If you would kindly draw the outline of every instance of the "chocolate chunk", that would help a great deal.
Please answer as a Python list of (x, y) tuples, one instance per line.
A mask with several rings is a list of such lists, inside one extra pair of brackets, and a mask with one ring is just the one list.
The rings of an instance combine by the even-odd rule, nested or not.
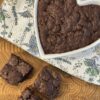
[(1, 71), (1, 77), (3, 78), (9, 83), (14, 85), (20, 83), (18, 82), (23, 82), (21, 81), (25, 80), (26, 77), (32, 70), (33, 69), (31, 65), (26, 62), (19, 57), (13, 54), (12, 53), (11, 57), (8, 62)]
[(85, 47), (85, 46), (89, 45), (94, 42), (100, 38), (100, 6), (94, 5), (81, 6), (77, 5), (76, 0), (39, 0), (38, 11), (38, 20), (39, 32), (41, 43), (46, 54), (57, 53), (63, 53), (65, 52), (74, 50)]
[(12, 53), (11, 57), (8, 62), (9, 65), (14, 66), (18, 65), (19, 61), (19, 57), (13, 54)]
[(21, 73), (22, 73), (23, 76), (27, 75), (31, 70), (32, 67), (27, 63), (26, 63), (22, 61), (23, 62), (18, 63), (20, 64), (16, 66), (18, 71)]

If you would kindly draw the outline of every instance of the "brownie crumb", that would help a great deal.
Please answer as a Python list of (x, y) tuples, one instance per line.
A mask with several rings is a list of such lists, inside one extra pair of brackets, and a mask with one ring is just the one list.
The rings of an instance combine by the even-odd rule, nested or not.
[(45, 53), (48, 54), (62, 53), (82, 48), (89, 45), (94, 42), (100, 38), (100, 6), (96, 5), (78, 6), (76, 2), (76, 0), (39, 0), (38, 11), (38, 22), (39, 34), (41, 42), (43, 48)]
[(19, 98), (18, 100), (44, 100), (40, 97), (41, 96), (36, 93), (36, 90), (29, 88), (25, 89), (22, 93), (22, 94)]
[(3, 78), (9, 83), (13, 85), (15, 85), (21, 82), (26, 79), (26, 76), (32, 71), (33, 67), (25, 61), (23, 60), (19, 57), (13, 54), (12, 54), (8, 62), (3, 68), (4, 69), (2, 69), (0, 74), (2, 78)]

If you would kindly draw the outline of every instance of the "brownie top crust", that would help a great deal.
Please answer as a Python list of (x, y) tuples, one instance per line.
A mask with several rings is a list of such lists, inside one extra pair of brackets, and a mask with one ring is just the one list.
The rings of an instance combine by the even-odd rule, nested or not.
[(100, 38), (100, 6), (95, 5), (79, 6), (77, 5), (76, 0), (39, 0), (38, 11), (38, 24), (40, 40), (45, 53), (47, 54), (56, 53), (62, 53), (78, 49), (86, 46), (92, 43)]

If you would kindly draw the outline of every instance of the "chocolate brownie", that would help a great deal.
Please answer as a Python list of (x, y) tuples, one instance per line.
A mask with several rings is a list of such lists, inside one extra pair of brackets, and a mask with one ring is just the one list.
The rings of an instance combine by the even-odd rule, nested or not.
[(59, 94), (61, 83), (61, 79), (60, 74), (56, 72), (48, 67), (45, 67), (39, 75), (34, 84), (34, 87), (36, 90), (47, 98), (47, 100), (52, 100), (58, 96)]
[(9, 83), (14, 85), (20, 83), (18, 82), (23, 82), (21, 81), (25, 80), (26, 76), (28, 76), (28, 74), (32, 71), (33, 67), (25, 61), (23, 60), (19, 57), (13, 54), (12, 53), (10, 60), (8, 62), (1, 71), (0, 76), (1, 74), (2, 79), (3, 78)]
[(43, 100), (41, 96), (37, 93), (35, 92), (37, 91), (31, 88), (28, 88), (26, 89), (22, 92), (22, 95), (17, 99), (20, 100)]
[(61, 83), (61, 77), (59, 73), (48, 67), (44, 67), (43, 69), (39, 74), (37, 78), (33, 84), (24, 90), (19, 98), (19, 100), (53, 100), (59, 95)]
[(79, 6), (77, 5), (76, 0), (39, 0), (38, 11), (38, 24), (41, 43), (45, 53), (49, 53), (47, 54), (54, 53), (61, 53), (78, 49), (86, 46), (92, 43), (98, 39), (100, 38), (100, 6), (95, 5)]

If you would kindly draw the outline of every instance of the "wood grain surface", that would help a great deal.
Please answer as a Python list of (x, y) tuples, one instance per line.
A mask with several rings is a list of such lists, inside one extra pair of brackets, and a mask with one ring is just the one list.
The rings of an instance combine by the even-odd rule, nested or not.
[[(0, 100), (17, 100), (18, 96), (20, 96), (21, 92), (27, 87), (33, 83), (34, 83), (34, 81), (40, 71), (43, 67), (44, 66), (48, 64), (30, 55), (24, 51), (8, 42), (9, 41), (6, 41), (2, 39), (0, 39), (0, 71), (7, 62), (12, 52), (13, 53), (14, 53), (24, 59), (28, 62), (34, 66), (34, 71), (32, 75), (30, 76), (31, 77), (17, 86), (14, 86), (10, 85), (7, 83), (0, 77)], [(98, 86), (91, 84), (87, 83), (69, 75), (57, 69), (55, 70), (58, 70), (60, 74), (61, 73), (62, 78), (62, 82), (61, 87), (60, 94), (56, 100), (100, 100), (100, 86)], [(0, 5), (2, 1), (3, 0), (0, 0)]]

